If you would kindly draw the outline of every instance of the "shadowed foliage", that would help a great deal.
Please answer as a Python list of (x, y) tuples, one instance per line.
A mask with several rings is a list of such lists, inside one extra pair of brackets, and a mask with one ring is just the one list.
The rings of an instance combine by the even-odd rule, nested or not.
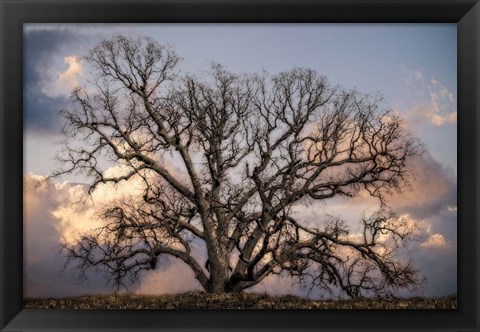
[(418, 297), (408, 298), (398, 298), (394, 297), (350, 300), (310, 300), (293, 296), (272, 297), (265, 294), (235, 293), (221, 294), (196, 293), (184, 293), (186, 294), (155, 296), (133, 295), (86, 296), (62, 299), (24, 299), (24, 307), (28, 309), (457, 309), (457, 300), (456, 296), (437, 298), (422, 298)]

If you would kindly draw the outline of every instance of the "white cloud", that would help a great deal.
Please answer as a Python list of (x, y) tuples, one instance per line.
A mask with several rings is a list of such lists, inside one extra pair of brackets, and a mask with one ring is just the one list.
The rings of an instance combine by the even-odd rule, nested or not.
[[(44, 176), (29, 174), (25, 176), (25, 212), (24, 216), (25, 244), (25, 295), (30, 296), (67, 296), (91, 293), (112, 292), (111, 288), (106, 287), (103, 276), (93, 273), (89, 274), (90, 281), (79, 284), (66, 273), (62, 272), (64, 260), (58, 253), (57, 249), (63, 238), (72, 243), (78, 234), (99, 226), (98, 213), (103, 207), (116, 198), (137, 195), (142, 188), (142, 181), (135, 178), (128, 182), (123, 181), (118, 185), (100, 185), (91, 196), (86, 196), (87, 186), (68, 182), (58, 183), (48, 181), (38, 188), (34, 184), (38, 181), (45, 180)], [(394, 210), (409, 220), (418, 224), (423, 235), (423, 242), (412, 244), (409, 257), (413, 258), (422, 274), (429, 278), (426, 295), (444, 295), (443, 290), (454, 291), (456, 287), (456, 277), (443, 278), (442, 271), (455, 272), (456, 260), (456, 180), (427, 153), (410, 165), (416, 175), (408, 189), (402, 194), (396, 194), (389, 199)], [(297, 218), (304, 220), (311, 226), (315, 225), (319, 226), (327, 213), (344, 217), (348, 222), (353, 237), (361, 230), (355, 227), (364, 211), (367, 216), (378, 207), (378, 201), (367, 196), (362, 196), (357, 198), (348, 200), (336, 199), (321, 203), (315, 203), (295, 209)], [(191, 272), (182, 262), (173, 259), (167, 263), (160, 263), (157, 270), (143, 274), (139, 284), (132, 289), (137, 293), (148, 294), (160, 294), (180, 292), (199, 289), (199, 285)], [(268, 292), (275, 295), (288, 294), (307, 295), (298, 285), (291, 285), (291, 278), (274, 276), (266, 279), (251, 291)], [(107, 174), (114, 176), (126, 173), (125, 167), (117, 166), (109, 169)], [(197, 247), (198, 257), (205, 257), (204, 248)], [(318, 292), (311, 296), (321, 296)], [(173, 173), (176, 169), (169, 166)]]
[(82, 84), (82, 80), (84, 72), (82, 61), (77, 55), (67, 55), (62, 58), (58, 56), (53, 56), (48, 65), (50, 66), (48, 71), (45, 69), (40, 69), (41, 77), (39, 88), (44, 95), (55, 98), (58, 97), (69, 97), (74, 88)]
[(67, 89), (68, 93), (75, 87), (79, 85), (79, 78), (83, 76), (83, 69), (81, 61), (77, 56), (72, 55), (64, 57), (64, 61), (68, 66), (66, 70), (59, 73), (57, 81), (57, 88), (60, 90)]
[[(65, 259), (59, 252), (62, 237), (72, 225), (66, 225), (60, 220), (54, 216), (53, 212), (63, 205), (71, 203), (72, 193), (68, 193), (76, 186), (71, 184), (56, 184), (50, 181), (39, 183), (45, 180), (45, 177), (27, 173), (24, 177), (24, 218), (23, 222), (24, 236), (24, 297), (60, 297), (87, 294), (96, 294), (107, 293), (112, 291), (105, 287), (105, 281), (101, 276), (93, 273), (88, 274), (89, 279), (81, 283), (68, 272), (63, 271)], [(83, 221), (79, 219), (77, 227), (82, 227)]]
[(425, 74), (422, 69), (410, 70), (404, 68), (403, 73), (405, 77), (405, 84), (408, 95), (410, 107), (409, 113), (412, 118), (412, 124), (421, 119), (426, 120), (435, 126), (439, 127), (444, 125), (456, 123), (457, 119), (457, 108), (456, 99), (453, 93), (441, 82), (435, 78), (427, 79)]
[(432, 235), (424, 242), (420, 244), (422, 245), (420, 246), (429, 248), (436, 247), (441, 247), (447, 245), (446, 239), (445, 238), (442, 234), (438, 233), (436, 233)]
[[(102, 225), (102, 221), (97, 217), (104, 207), (118, 199), (138, 197), (143, 188), (143, 182), (139, 177), (135, 177), (128, 181), (123, 181), (116, 185), (110, 184), (100, 184), (89, 196), (87, 185), (66, 182), (56, 183), (51, 180), (46, 180), (45, 176), (30, 173), (24, 175), (24, 294), (28, 297), (61, 297), (88, 294), (108, 293), (112, 292), (102, 275), (93, 271), (87, 273), (88, 280), (79, 282), (72, 271), (64, 270), (65, 259), (59, 251), (62, 244), (67, 243), (75, 243), (79, 235)], [(180, 292), (199, 289), (199, 285), (192, 273), (184, 264), (176, 260), (167, 264), (159, 264), (159, 268), (153, 272), (145, 273), (137, 285), (132, 285), (132, 290), (137, 293), (148, 294), (160, 294)], [(118, 176), (125, 173), (125, 167), (119, 166), (109, 168), (106, 173), (110, 176)], [(204, 256), (202, 249), (198, 246), (196, 256)]]

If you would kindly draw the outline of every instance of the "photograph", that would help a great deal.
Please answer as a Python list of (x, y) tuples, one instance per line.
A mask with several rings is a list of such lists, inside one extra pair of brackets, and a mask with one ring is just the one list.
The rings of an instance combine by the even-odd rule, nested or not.
[(24, 23), (23, 28), (23, 309), (457, 309), (457, 23), (92, 23)]

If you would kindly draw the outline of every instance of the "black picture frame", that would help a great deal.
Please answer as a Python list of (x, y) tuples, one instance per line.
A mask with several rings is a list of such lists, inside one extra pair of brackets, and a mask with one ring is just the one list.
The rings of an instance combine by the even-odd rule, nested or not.
[[(479, 204), (480, 56), (480, 5), (478, 0), (319, 0), (315, 1), (273, 0), (246, 1), (230, 0), (176, 0), (141, 1), (42, 0), (34, 1), (0, 0), (1, 43), (0, 136), (0, 251), (0, 327), (2, 331), (88, 331), (92, 330), (119, 331), (137, 330), (180, 331), (222, 330), (243, 331), (438, 331), (480, 331), (479, 316)], [(331, 310), (327, 311), (301, 310), (278, 311), (270, 310), (184, 310), (45, 310), (23, 309), (23, 262), (22, 219), (23, 125), (22, 118), (23, 86), (23, 23), (104, 23), (161, 22), (198, 23), (202, 22), (229, 23), (306, 23), (323, 22), (354, 23), (364, 22), (377, 23), (437, 23), (444, 22), (457, 23), (458, 31), (458, 280), (458, 310)]]

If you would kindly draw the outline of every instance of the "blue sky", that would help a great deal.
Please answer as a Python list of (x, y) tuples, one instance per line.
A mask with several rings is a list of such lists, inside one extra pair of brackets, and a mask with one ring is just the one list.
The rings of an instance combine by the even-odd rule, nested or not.
[(403, 88), (401, 75), (404, 68), (413, 70), (420, 69), (444, 82), (449, 90), (456, 89), (456, 26), (452, 24), (411, 24), (407, 25), (393, 24), (374, 25), (370, 24), (303, 24), (203, 25), (188, 24), (190, 25), (160, 25), (142, 26), (138, 30), (154, 37), (161, 42), (171, 43), (185, 60), (182, 65), (185, 69), (195, 72), (200, 68), (205, 68), (210, 61), (222, 63), (232, 70), (240, 72), (266, 70), (270, 72), (277, 72), (289, 69), (293, 66), (301, 66), (314, 68), (334, 82), (346, 87), (357, 87), (365, 91), (381, 91), (389, 102), (394, 102)]
[[(183, 59), (179, 66), (180, 71), (201, 75), (212, 63), (219, 63), (235, 73), (264, 71), (276, 73), (296, 67), (308, 67), (327, 77), (331, 83), (346, 88), (355, 88), (366, 93), (382, 93), (386, 107), (392, 108), (404, 118), (407, 128), (424, 142), (428, 151), (417, 170), (423, 177), (417, 181), (422, 188), (416, 192), (423, 197), (403, 198), (394, 204), (398, 210), (419, 222), (425, 230), (425, 241), (418, 245), (416, 255), (421, 268), (433, 281), (427, 288), (426, 295), (444, 295), (456, 292), (456, 251), (457, 85), (456, 24), (141, 24), (137, 25), (79, 24), (60, 25), (44, 24), (26, 24), (24, 28), (24, 171), (29, 177), (48, 175), (55, 165), (54, 156), (60, 147), (54, 143), (62, 140), (58, 110), (69, 106), (68, 95), (75, 85), (85, 83), (89, 75), (79, 59), (100, 41), (116, 34), (135, 36), (148, 35), (162, 44), (170, 44)], [(37, 197), (32, 190), (25, 194), (34, 203), (50, 197), (49, 204), (30, 204), (26, 201), (26, 232), (37, 229), (36, 219), (54, 228), (61, 236), (62, 214), (68, 212), (72, 191), (81, 189), (65, 185), (49, 188), (45, 197)], [(44, 296), (55, 293), (54, 289), (64, 287), (64, 294), (78, 294), (86, 290), (99, 291), (103, 289), (98, 282), (76, 289), (54, 271), (57, 263), (40, 264), (37, 257), (26, 269), (31, 284), (27, 290), (31, 295)], [(29, 251), (39, 253), (45, 244), (32, 238), (26, 252), (28, 263)], [(61, 179), (71, 182), (87, 182), (85, 178), (79, 176)], [(52, 282), (40, 286), (34, 282), (39, 278), (52, 278)], [(51, 213), (38, 210), (47, 205)]]
[[(26, 130), (48, 128), (49, 134), (56, 123), (56, 106), (62, 106), (68, 95), (67, 91), (49, 96), (38, 94), (40, 83), (45, 90), (68, 66), (63, 59), (67, 56), (82, 56), (99, 41), (114, 34), (150, 35), (163, 44), (170, 44), (183, 59), (179, 66), (183, 71), (196, 74), (208, 69), (212, 62), (221, 64), (235, 72), (258, 72), (264, 70), (274, 74), (296, 66), (313, 68), (329, 79), (331, 83), (369, 93), (379, 92), (384, 96), (386, 105), (392, 107), (399, 113), (419, 113), (418, 108), (430, 105), (429, 86), (434, 79), (454, 97), (445, 112), (456, 112), (456, 60), (456, 24), (247, 24), (163, 24), (117, 25), (52, 25), (32, 24), (25, 27), (25, 78)], [(415, 114), (409, 114), (416, 126), (411, 130), (427, 144), (432, 154), (456, 174), (456, 123), (450, 123), (439, 126), (430, 126), (428, 121), (420, 124)], [(35, 166), (42, 167), (36, 159), (33, 165), (27, 159), (26, 170), (36, 172)], [(38, 105), (45, 105), (38, 110)]]

